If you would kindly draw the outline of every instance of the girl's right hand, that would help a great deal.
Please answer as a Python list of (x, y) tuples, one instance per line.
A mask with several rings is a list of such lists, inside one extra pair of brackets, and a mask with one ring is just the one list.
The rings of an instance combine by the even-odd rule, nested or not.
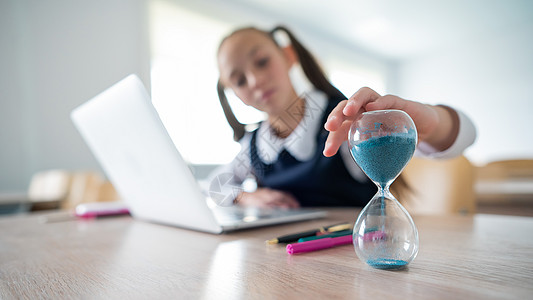
[(301, 207), (299, 203), (294, 196), (289, 193), (281, 191), (268, 188), (259, 188), (254, 192), (243, 192), (236, 198), (235, 203), (241, 206), (248, 207), (271, 208), (286, 208), (288, 209)]
[(388, 95), (382, 96), (370, 88), (365, 87), (360, 89), (347, 100), (341, 101), (333, 110), (330, 114), (324, 128), (330, 132), (328, 136), (324, 150), (324, 155), (328, 157), (335, 155), (343, 142), (347, 140), (349, 129), (352, 123), (358, 116), (367, 111), (387, 109), (396, 109), (401, 110), (410, 115), (416, 125), (419, 139), (428, 143), (436, 149), (442, 151), (451, 146), (455, 140), (457, 136), (459, 128), (459, 120), (457, 114), (454, 110), (446, 108), (442, 106), (435, 106), (424, 104), (414, 101), (406, 100), (394, 95)]

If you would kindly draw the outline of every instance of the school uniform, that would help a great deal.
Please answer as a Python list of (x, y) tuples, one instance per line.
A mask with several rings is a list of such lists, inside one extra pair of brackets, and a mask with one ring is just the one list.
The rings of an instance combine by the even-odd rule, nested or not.
[[(328, 133), (323, 126), (330, 113), (342, 99), (328, 99), (324, 93), (316, 89), (304, 95), (306, 103), (305, 111), (293, 113), (303, 113), (303, 118), (287, 138), (279, 138), (272, 130), (269, 121), (263, 121), (255, 131), (248, 133), (240, 140), (241, 150), (232, 163), (217, 168), (209, 177), (211, 193), (216, 189), (214, 201), (221, 205), (231, 205), (234, 199), (243, 188), (240, 184), (253, 177), (258, 187), (266, 187), (287, 192), (295, 196), (302, 206), (364, 206), (378, 190), (356, 164), (350, 154), (347, 141), (341, 146), (338, 153), (331, 157), (325, 157), (322, 153)], [(420, 143), (416, 155), (446, 158), (460, 155), (475, 140), (475, 129), (471, 121), (459, 111), (460, 129), (456, 142), (447, 150), (440, 152), (434, 150), (429, 144)]]

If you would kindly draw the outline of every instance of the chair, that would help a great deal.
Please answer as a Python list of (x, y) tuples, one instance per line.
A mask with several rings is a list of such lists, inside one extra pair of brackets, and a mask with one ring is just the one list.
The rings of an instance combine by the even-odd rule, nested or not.
[(476, 187), (476, 191), (480, 202), (494, 204), (499, 203), (503, 204), (520, 203), (533, 205), (533, 159), (509, 159), (507, 160), (501, 160), (490, 162), (477, 168), (476, 173), (477, 182)]
[(36, 172), (31, 178), (27, 194), (28, 201), (31, 205), (31, 210), (38, 210), (58, 208), (68, 195), (71, 183), (70, 173), (66, 170), (54, 169)]
[(120, 200), (120, 197), (118, 193), (110, 181), (106, 180), (104, 180), (100, 187), (97, 201), (107, 202), (110, 201), (116, 201)]
[(507, 160), (499, 160), (490, 162), (483, 166), (479, 167), (478, 177), (482, 178), (491, 179), (533, 179), (533, 159), (509, 159)]
[(33, 211), (39, 210), (60, 208), (65, 209), (71, 209), (80, 203), (110, 201), (116, 201), (121, 199), (111, 183), (98, 172), (94, 171), (71, 171), (55, 169), (36, 172), (32, 177), (28, 188), (27, 201), (30, 205)]
[(71, 173), (71, 182), (68, 195), (62, 203), (60, 208), (66, 209), (70, 209), (81, 203), (92, 202), (96, 202), (98, 199), (98, 195), (100, 187), (104, 180), (102, 176), (97, 172), (91, 171), (76, 171)]
[(475, 213), (476, 209), (476, 198), (474, 189), (475, 177), (475, 171), (474, 167), (466, 157), (461, 156), (453, 159), (429, 159), (417, 157), (413, 158), (403, 171), (402, 175), (409, 185), (409, 190), (401, 194), (409, 196), (402, 200), (402, 203), (410, 213), (417, 214), (438, 214), (461, 213)]
[(73, 208), (82, 203), (94, 202), (115, 201), (119, 200), (119, 196), (111, 183), (103, 177), (100, 173), (93, 171), (79, 171), (71, 173), (71, 183), (68, 195), (61, 205), (61, 208), (68, 209)]

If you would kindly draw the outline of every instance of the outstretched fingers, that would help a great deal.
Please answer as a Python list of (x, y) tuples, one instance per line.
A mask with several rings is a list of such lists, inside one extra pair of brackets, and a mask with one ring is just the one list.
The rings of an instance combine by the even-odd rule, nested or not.
[(330, 157), (336, 154), (343, 142), (347, 140), (350, 127), (353, 121), (351, 118), (345, 120), (339, 127), (338, 129), (329, 133), (324, 147), (323, 156)]
[(335, 131), (339, 129), (344, 121), (348, 117), (344, 115), (343, 110), (346, 105), (348, 102), (348, 100), (343, 100), (331, 111), (325, 124), (324, 123), (324, 128), (329, 131)]
[(376, 100), (366, 105), (366, 111), (370, 111), (390, 109), (409, 110), (409, 103), (412, 101), (407, 101), (396, 96), (392, 95), (385, 95)]
[(355, 117), (359, 114), (361, 109), (365, 107), (368, 103), (376, 101), (380, 97), (381, 97), (378, 93), (368, 87), (364, 87), (360, 89), (348, 99), (348, 103), (346, 105), (343, 110), (343, 115)]
[(326, 157), (334, 156), (343, 142), (347, 140), (349, 129), (352, 123), (360, 114), (366, 110), (365, 106), (369, 103), (374, 101), (380, 97), (380, 95), (370, 88), (361, 88), (347, 100), (341, 101), (332, 111), (328, 117), (327, 121), (323, 127), (330, 132), (326, 141), (323, 153)]

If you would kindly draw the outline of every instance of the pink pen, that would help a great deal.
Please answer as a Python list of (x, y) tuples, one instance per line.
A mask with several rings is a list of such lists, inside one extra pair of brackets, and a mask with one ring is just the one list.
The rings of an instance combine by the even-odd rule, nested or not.
[(293, 254), (307, 252), (329, 248), (333, 247), (352, 243), (352, 235), (343, 236), (332, 238), (326, 238), (315, 240), (298, 243), (290, 244), (286, 245), (286, 250), (288, 254)]
[(370, 232), (364, 233), (363, 240), (368, 241), (374, 241), (381, 240), (385, 239), (386, 235), (383, 231), (374, 231)]
[(82, 203), (77, 205), (75, 209), (75, 216), (82, 218), (93, 218), (105, 216), (122, 215), (129, 213), (128, 207), (123, 202), (119, 201), (114, 201), (110, 202), (100, 202)]

